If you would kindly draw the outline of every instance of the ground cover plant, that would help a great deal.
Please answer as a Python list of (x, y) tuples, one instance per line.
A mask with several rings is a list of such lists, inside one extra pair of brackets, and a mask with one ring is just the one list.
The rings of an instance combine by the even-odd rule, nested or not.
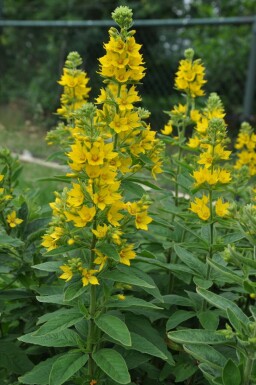
[(58, 113), (62, 122), (47, 135), (47, 142), (60, 148), (53, 156), (69, 170), (53, 178), (65, 187), (55, 192), (55, 202), (39, 206), (33, 191), (22, 192), (18, 184), (21, 167), (6, 149), (0, 152), (1, 169), (0, 176), (1, 229), (0, 236), (1, 285), (0, 302), (1, 309), (0, 384), (68, 385), (161, 384), (195, 384), (247, 385), (256, 383), (255, 361), (256, 325), (255, 247), (256, 215), (254, 178), (256, 171), (256, 135), (249, 123), (243, 123), (233, 150), (229, 139), (224, 107), (216, 92), (205, 96), (204, 86), (206, 82), (204, 65), (191, 48), (185, 51), (174, 80), (176, 92), (180, 94), (180, 103), (171, 107), (166, 124), (158, 135), (149, 127), (149, 112), (137, 106), (141, 99), (137, 86), (145, 75), (145, 67), (132, 25), (132, 11), (122, 5), (111, 14), (119, 27), (109, 29), (109, 41), (104, 44), (105, 54), (99, 60), (99, 72), (103, 85), (95, 103), (89, 102), (90, 83), (86, 73), (80, 69), (82, 61), (77, 51), (68, 55), (59, 84), (64, 87)]

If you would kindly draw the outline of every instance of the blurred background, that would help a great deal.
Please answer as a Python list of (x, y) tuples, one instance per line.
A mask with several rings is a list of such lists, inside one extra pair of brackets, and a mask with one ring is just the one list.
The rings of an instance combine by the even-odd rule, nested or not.
[(102, 82), (98, 74), (98, 58), (104, 54), (103, 43), (108, 41), (108, 29), (112, 25), (111, 12), (119, 5), (129, 5), (133, 10), (137, 42), (143, 45), (142, 52), (147, 66), (147, 74), (139, 91), (143, 98), (143, 106), (151, 111), (151, 124), (154, 130), (160, 130), (168, 119), (162, 110), (168, 110), (176, 103), (182, 100), (180, 94), (174, 90), (174, 76), (179, 61), (183, 56), (184, 49), (191, 47), (195, 49), (195, 56), (201, 58), (207, 69), (207, 92), (216, 91), (221, 96), (227, 112), (227, 119), (231, 132), (236, 132), (242, 119), (246, 118), (254, 124), (256, 112), (255, 90), (256, 54), (256, 0), (137, 0), (125, 1), (101, 0), (0, 0), (0, 145), (8, 146), (15, 152), (29, 151), (35, 156), (45, 158), (52, 150), (47, 148), (43, 141), (46, 131), (55, 127), (58, 118), (54, 114), (59, 104), (61, 89), (58, 83), (67, 54), (71, 51), (77, 50), (84, 59), (84, 69), (90, 77), (91, 101), (98, 95)]

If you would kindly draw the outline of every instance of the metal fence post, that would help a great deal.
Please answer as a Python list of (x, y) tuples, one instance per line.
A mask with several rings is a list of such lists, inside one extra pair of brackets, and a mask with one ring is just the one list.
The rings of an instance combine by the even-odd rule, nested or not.
[(252, 26), (252, 37), (250, 53), (248, 68), (246, 84), (244, 100), (243, 117), (244, 118), (249, 118), (252, 114), (253, 99), (255, 94), (256, 72), (256, 15)]

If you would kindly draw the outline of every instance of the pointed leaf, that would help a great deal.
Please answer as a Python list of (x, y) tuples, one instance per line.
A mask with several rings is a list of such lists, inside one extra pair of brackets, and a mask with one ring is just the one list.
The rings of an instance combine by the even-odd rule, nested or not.
[(199, 361), (210, 365), (216, 368), (222, 368), (227, 360), (225, 356), (224, 356), (211, 346), (209, 345), (184, 345), (184, 350), (187, 352)]
[(52, 367), (50, 374), (49, 381), (49, 385), (61, 385), (64, 383), (85, 365), (88, 360), (89, 356), (83, 352), (75, 351), (70, 351), (61, 356), (58, 360), (55, 361)]
[(223, 385), (241, 385), (241, 376), (239, 368), (236, 365), (230, 358), (226, 363), (225, 367), (224, 367), (222, 375)]
[(246, 325), (250, 322), (249, 318), (245, 315), (241, 309), (233, 302), (225, 298), (224, 297), (208, 291), (202, 288), (197, 288), (197, 292), (210, 303), (215, 306), (225, 311), (229, 308), (230, 309), (231, 309), (236, 316)]
[(57, 316), (57, 315), (53, 318), (48, 321), (43, 325), (35, 332), (34, 333), (35, 336), (39, 336), (46, 335), (46, 334), (59, 332), (66, 329), (80, 321), (85, 317), (78, 311), (72, 311), (71, 308), (68, 313)]
[(236, 274), (235, 272), (228, 268), (224, 266), (217, 263), (217, 262), (207, 258), (207, 261), (211, 267), (212, 266), (219, 274), (219, 275), (229, 279), (231, 283), (232, 282), (235, 282), (241, 286), (243, 285), (243, 279)]
[(59, 267), (64, 263), (60, 261), (55, 261), (57, 262), (47, 262), (31, 266), (33, 267), (31, 268), (37, 269), (42, 271), (53, 272), (58, 272), (60, 271)]
[(224, 344), (228, 342), (229, 340), (224, 335), (220, 334), (217, 333), (219, 332), (205, 330), (201, 329), (181, 329), (183, 330), (169, 332), (168, 334), (168, 338), (175, 342), (183, 344), (207, 344), (205, 345), (212, 344)]
[(214, 313), (215, 312), (211, 310), (207, 310), (198, 313), (197, 316), (200, 322), (204, 329), (211, 330), (216, 330), (218, 326), (219, 322), (219, 318), (218, 314)]
[(59, 355), (49, 358), (46, 360), (41, 362), (32, 369), (31, 371), (20, 377), (18, 379), (22, 384), (35, 385), (48, 385), (49, 383), (49, 377), (51, 369), (53, 364), (61, 355), (59, 353)]
[(96, 249), (103, 253), (103, 254), (109, 258), (115, 260), (113, 261), (119, 262), (120, 260), (120, 256), (117, 250), (113, 245), (106, 243), (100, 243), (102, 244), (97, 244)]
[(175, 328), (181, 323), (195, 316), (195, 313), (191, 311), (179, 310), (177, 311), (171, 315), (171, 316), (168, 320), (166, 325), (166, 329), (167, 331)]
[(197, 258), (192, 253), (181, 247), (175, 244), (174, 249), (177, 254), (184, 264), (185, 263), (194, 273), (194, 274), (198, 275), (201, 277), (206, 277), (206, 265)]
[(153, 344), (150, 342), (145, 338), (135, 333), (131, 333), (132, 343), (132, 349), (136, 350), (140, 352), (148, 354), (153, 356), (158, 357), (164, 360), (167, 360), (167, 356)]
[(72, 330), (67, 329), (60, 332), (50, 334), (42, 336), (38, 336), (34, 335), (34, 332), (30, 333), (29, 333), (18, 338), (18, 340), (22, 341), (23, 342), (42, 346), (51, 347), (58, 347), (77, 346), (79, 341), (79, 337), (77, 333)]
[(148, 283), (140, 278), (136, 276), (134, 276), (130, 274), (119, 271), (110, 271), (103, 273), (101, 277), (103, 279), (107, 279), (112, 281), (124, 283), (141, 287), (151, 288), (155, 288), (154, 287), (153, 285)]
[(92, 355), (93, 359), (99, 368), (107, 374), (108, 376), (119, 384), (130, 384), (131, 380), (126, 363), (122, 356), (116, 350), (110, 349), (105, 348), (98, 351)]
[(106, 307), (123, 308), (127, 308), (129, 309), (131, 307), (147, 308), (159, 310), (160, 310), (164, 309), (150, 302), (134, 297), (127, 296), (124, 300), (113, 300), (109, 302), (105, 305)]
[(119, 318), (109, 314), (102, 314), (101, 316), (95, 319), (95, 321), (96, 325), (108, 335), (122, 344), (126, 346), (131, 346), (131, 338), (130, 333), (125, 323), (120, 319)]

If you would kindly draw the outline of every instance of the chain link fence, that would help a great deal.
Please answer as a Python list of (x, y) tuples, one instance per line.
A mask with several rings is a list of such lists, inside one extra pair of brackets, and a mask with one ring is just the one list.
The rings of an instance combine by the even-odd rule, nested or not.
[[(182, 97), (174, 88), (174, 77), (179, 61), (183, 56), (184, 50), (189, 47), (194, 48), (196, 57), (200, 57), (207, 68), (206, 77), (207, 77), (206, 92), (217, 92), (223, 100), (227, 113), (227, 118), (231, 125), (237, 126), (242, 118), (255, 119), (256, 103), (255, 99), (256, 45), (256, 18), (252, 17), (245, 18), (212, 19), (158, 20), (142, 20), (135, 23), (136, 35), (137, 42), (143, 45), (142, 50), (147, 69), (147, 73), (139, 90), (143, 100), (143, 106), (151, 111), (151, 123), (153, 128), (157, 130), (161, 129), (167, 119), (162, 110), (168, 110), (175, 104), (182, 101)], [(97, 96), (102, 85), (102, 80), (97, 73), (98, 69), (98, 58), (104, 54), (103, 43), (108, 41), (108, 29), (112, 22), (108, 21), (67, 22), (55, 21), (16, 21), (0, 20), (1, 36), (1, 59), (0, 63), (1, 79), (1, 86), (0, 103), (6, 103), (11, 100), (25, 100), (34, 112), (43, 116), (51, 116), (58, 106), (61, 87), (56, 83), (60, 77), (65, 59), (68, 53), (75, 50), (79, 52), (84, 60), (84, 68), (90, 77), (91, 95), (92, 100)]]

